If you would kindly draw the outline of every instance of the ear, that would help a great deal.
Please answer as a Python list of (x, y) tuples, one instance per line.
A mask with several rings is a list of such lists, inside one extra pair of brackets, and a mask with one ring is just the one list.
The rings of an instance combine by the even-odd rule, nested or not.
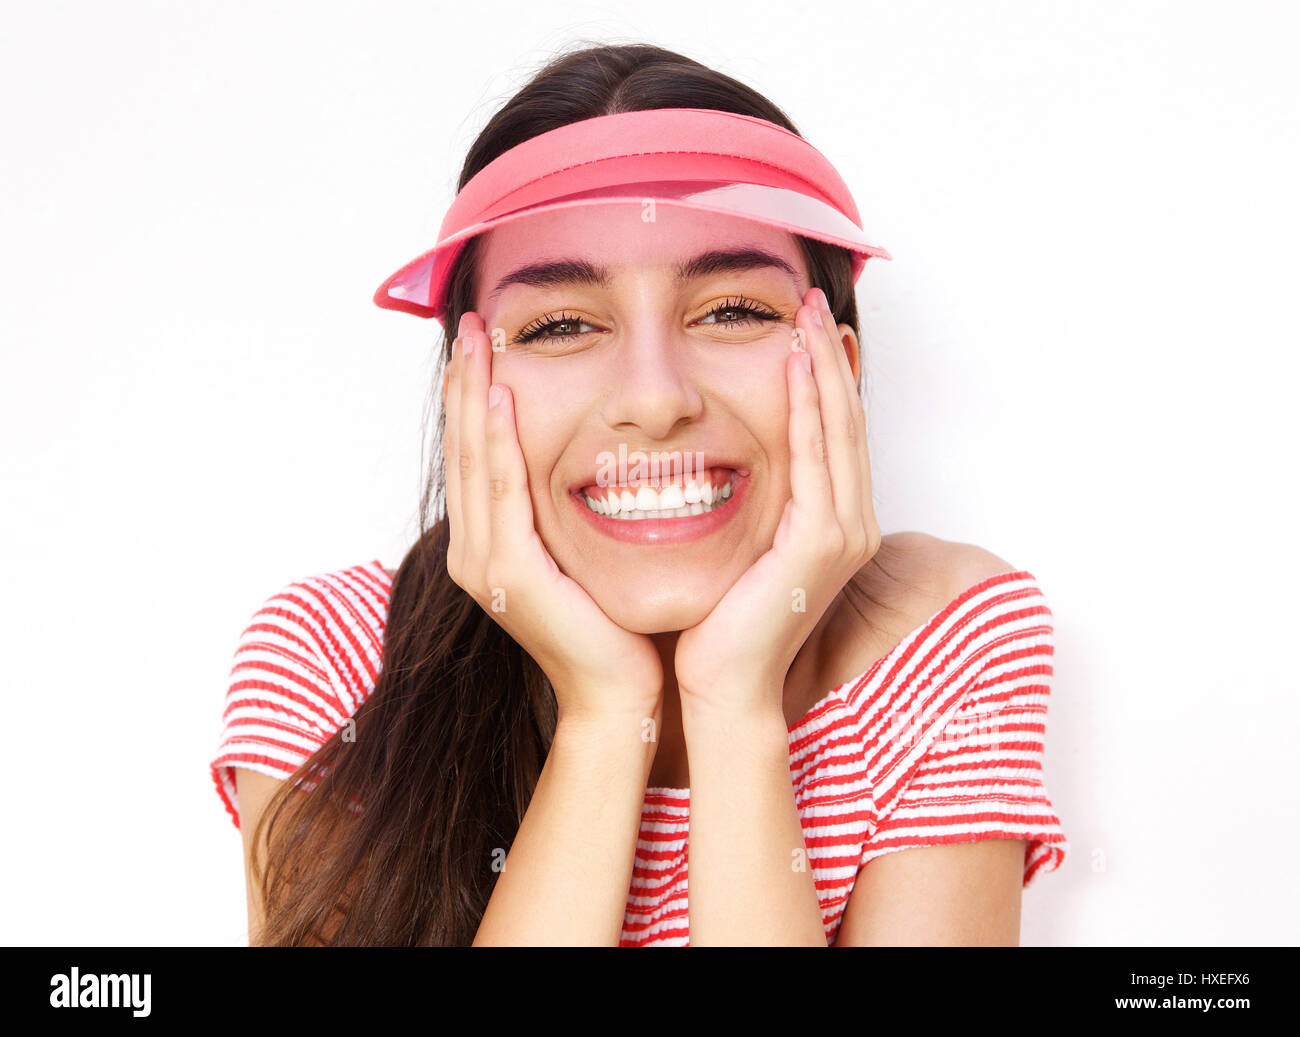
[(844, 323), (837, 325), (837, 329), (840, 334), (843, 347), (849, 362), (855, 383), (860, 380), (860, 351), (858, 339), (851, 326)]

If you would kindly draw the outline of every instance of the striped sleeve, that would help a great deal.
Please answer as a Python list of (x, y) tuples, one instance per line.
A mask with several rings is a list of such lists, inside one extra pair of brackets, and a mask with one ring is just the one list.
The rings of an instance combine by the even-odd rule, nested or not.
[(343, 725), (352, 710), (346, 707), (337, 676), (330, 665), (322, 617), (328, 614), (327, 589), (317, 577), (289, 584), (260, 605), (238, 640), (226, 689), (222, 734), (209, 768), (217, 790), (237, 829), (240, 823), (234, 767), (242, 767), (282, 779), (287, 778)]
[(909, 691), (907, 705), (878, 750), (872, 783), (876, 824), (862, 850), (860, 867), (879, 855), (911, 848), (990, 839), (1026, 839), (1022, 887), (1037, 875), (1058, 869), (1069, 846), (1045, 786), (1043, 770), (1048, 702), (1053, 671), (1054, 627), (1050, 607), (1033, 577), (1024, 571), (986, 579), (955, 601), (950, 614), (942, 615), (937, 657), (946, 660)]

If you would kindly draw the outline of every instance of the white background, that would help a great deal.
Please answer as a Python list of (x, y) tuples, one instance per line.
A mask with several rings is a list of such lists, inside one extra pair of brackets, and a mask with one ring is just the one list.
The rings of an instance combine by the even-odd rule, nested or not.
[(577, 41), (657, 43), (719, 68), (769, 95), (840, 169), (890, 262), (872, 260), (858, 285), (867, 353), (874, 490), (882, 526), (979, 544), (1037, 575), (1056, 616), (1058, 651), (1047, 738), (1047, 784), (1072, 846), (1064, 866), (1025, 891), (1024, 944), (1274, 944), (1298, 942), (1294, 495), (1297, 243), (1296, 25), (1287, 5), (1258, 3), (863, 3), (835, 10), (760, 3), (565, 4), (295, 3), (254, 3), (13, 3), (0, 31), (0, 309), (5, 575), (2, 599), (5, 841), (0, 939), (9, 944), (242, 944), (246, 921), (239, 839), (209, 779), (232, 650), (253, 609), (287, 581), (377, 558), (395, 568), (414, 535), (421, 437), (437, 324), (373, 306), (377, 284), (432, 242), (467, 147), (491, 114), (552, 53)]

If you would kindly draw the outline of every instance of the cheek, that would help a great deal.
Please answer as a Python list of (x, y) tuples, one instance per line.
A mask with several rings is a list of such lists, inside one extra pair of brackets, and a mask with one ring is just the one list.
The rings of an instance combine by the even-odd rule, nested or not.
[(719, 369), (711, 381), (711, 386), (720, 405), (741, 420), (769, 458), (788, 454), (789, 397), (784, 365), (789, 354), (788, 344), (783, 339), (779, 346), (766, 345), (745, 358), (744, 362), (728, 364), (725, 369)]
[(550, 494), (548, 481), (567, 445), (573, 438), (578, 419), (576, 409), (570, 402), (573, 398), (572, 387), (566, 390), (563, 384), (551, 384), (547, 379), (499, 377), (500, 381), (508, 385), (514, 398), (516, 431), (534, 502), (543, 500)]

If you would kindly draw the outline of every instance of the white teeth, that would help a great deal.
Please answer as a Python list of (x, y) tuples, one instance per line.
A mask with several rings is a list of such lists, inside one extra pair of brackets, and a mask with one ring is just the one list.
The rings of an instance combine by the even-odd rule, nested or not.
[(661, 510), (675, 510), (683, 507), (686, 503), (682, 487), (675, 485), (671, 485), (660, 490), (659, 501)]
[(720, 506), (733, 495), (733, 482), (730, 478), (724, 485), (715, 488), (709, 481), (699, 484), (688, 482), (684, 486), (673, 484), (658, 491), (648, 486), (639, 487), (635, 494), (628, 489), (618, 490), (611, 488), (604, 495), (596, 498), (583, 494), (584, 501), (591, 510), (599, 514), (622, 520), (662, 519), (702, 514)]

